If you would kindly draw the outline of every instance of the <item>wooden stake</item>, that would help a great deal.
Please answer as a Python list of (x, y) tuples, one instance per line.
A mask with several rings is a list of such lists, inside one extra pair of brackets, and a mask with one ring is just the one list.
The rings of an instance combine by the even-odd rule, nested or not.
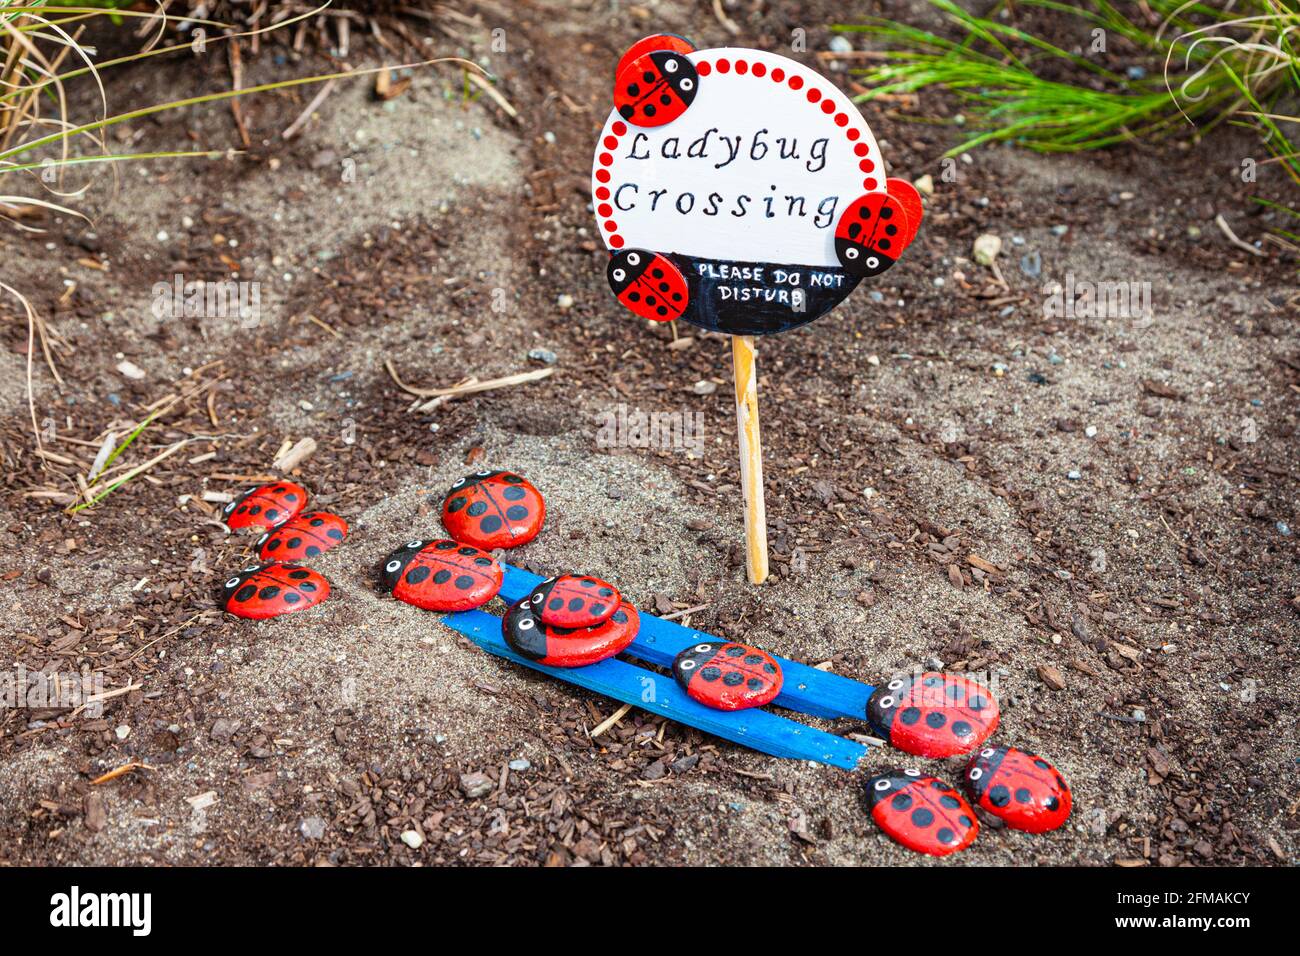
[(734, 335), (732, 339), (734, 376), (742, 487), (744, 498), (744, 515), (747, 575), (751, 584), (762, 584), (769, 574), (762, 469), (762, 458), (757, 395), (755, 337)]

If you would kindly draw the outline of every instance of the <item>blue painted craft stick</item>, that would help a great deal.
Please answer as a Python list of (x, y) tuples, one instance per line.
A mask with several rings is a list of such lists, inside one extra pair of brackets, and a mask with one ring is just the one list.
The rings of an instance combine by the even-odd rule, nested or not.
[(727, 712), (706, 707), (689, 698), (673, 679), (613, 658), (579, 668), (555, 668), (541, 665), (516, 653), (503, 641), (500, 619), (479, 609), (446, 615), (442, 622), (468, 637), (482, 649), (560, 680), (657, 714), (713, 735), (774, 756), (812, 761), (852, 770), (868, 751), (864, 745), (796, 722), (761, 709)]
[[(875, 690), (873, 686), (836, 674), (825, 672), (793, 660), (777, 657), (784, 677), (782, 692), (773, 703), (783, 708), (826, 719), (847, 718), (865, 720), (867, 700)], [(696, 643), (720, 639), (701, 631), (690, 629), (639, 610), (640, 629), (636, 638), (624, 653), (653, 664), (670, 668), (678, 653)], [(526, 596), (544, 578), (503, 563), (505, 575), (499, 596), (509, 604)]]

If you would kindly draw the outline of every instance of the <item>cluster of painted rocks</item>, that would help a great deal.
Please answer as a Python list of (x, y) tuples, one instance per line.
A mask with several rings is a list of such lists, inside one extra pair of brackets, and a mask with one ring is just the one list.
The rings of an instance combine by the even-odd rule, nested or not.
[(330, 587), (324, 575), (301, 564), (335, 547), (347, 538), (348, 523), (336, 515), (324, 511), (303, 512), (309, 497), (305, 488), (294, 482), (281, 480), (250, 490), (224, 507), (222, 515), (231, 531), (263, 531), (257, 543), (261, 563), (246, 567), (225, 581), (221, 593), (221, 606), (231, 614), (248, 619), (265, 619), (302, 610), (320, 603), (329, 595)]
[(915, 851), (941, 856), (967, 848), (979, 833), (979, 822), (971, 804), (1001, 820), (1009, 828), (1038, 834), (1060, 827), (1069, 816), (1072, 800), (1070, 790), (1063, 778), (1047, 760), (1008, 746), (982, 747), (999, 723), (999, 708), (994, 698), (980, 685), (961, 676), (931, 672), (895, 678), (876, 690), (868, 701), (867, 718), (877, 732), (892, 745), (917, 757), (945, 758), (979, 751), (970, 758), (962, 777), (966, 798), (944, 781), (914, 769), (894, 769), (872, 777), (866, 784), (867, 803), (874, 821), (894, 840)]
[(571, 668), (585, 666), (617, 655), (633, 641), (639, 629), (639, 616), (635, 608), (623, 599), (613, 586), (590, 576), (563, 575), (544, 582), (532, 593), (511, 606), (502, 620), (503, 636), (510, 647), (522, 656), (548, 666)]
[(504, 579), (503, 569), (489, 551), (523, 545), (537, 536), (545, 520), (545, 503), (537, 488), (515, 472), (484, 470), (459, 479), (444, 496), (441, 518), (450, 538), (411, 540), (387, 555), (379, 576), (384, 587), (397, 599), (425, 610), (455, 612), (481, 607), (497, 595)]

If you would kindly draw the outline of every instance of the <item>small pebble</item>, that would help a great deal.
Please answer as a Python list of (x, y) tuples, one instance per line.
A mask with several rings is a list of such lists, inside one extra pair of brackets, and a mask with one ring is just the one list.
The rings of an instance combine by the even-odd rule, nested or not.
[(1085, 428), (1085, 434), (1088, 438), (1092, 438), (1096, 436), (1098, 432), (1097, 426), (1090, 425)]
[(118, 740), (123, 741), (127, 739), (131, 732), (131, 728), (126, 725), (120, 725), (115, 730), (115, 734)]
[(416, 830), (406, 830), (401, 835), (402, 842), (412, 849), (418, 849), (422, 846), (424, 839)]
[(557, 305), (561, 310), (566, 311), (572, 308), (575, 303), (574, 297), (569, 294), (562, 294), (557, 297)]
[(973, 244), (973, 257), (978, 264), (990, 267), (1001, 251), (1002, 247), (1002, 239), (995, 234), (987, 233), (979, 236)]
[(529, 351), (528, 356), (531, 360), (538, 361), (546, 365), (554, 365), (557, 361), (557, 357), (556, 353), (550, 350), (541, 348), (536, 348)]
[(530, 761), (524, 758), (517, 758), (509, 762), (508, 766), (511, 771), (520, 772), (526, 771), (532, 767)]
[(304, 818), (299, 827), (301, 833), (306, 839), (315, 840), (319, 840), (324, 836), (327, 824), (323, 818), (317, 817)]
[(693, 385), (693, 392), (698, 395), (709, 395), (714, 393), (717, 387), (715, 383), (709, 380), (700, 380)]
[(1289, 536), (1291, 534), (1291, 530), (1288, 524), (1283, 521), (1278, 521), (1276, 524), (1276, 528), (1279, 533), (1285, 536)]
[(847, 53), (853, 51), (853, 46), (850, 40), (846, 37), (842, 35), (835, 35), (830, 40), (828, 44), (830, 51), (837, 53)]
[(1077, 469), (1073, 469), (1067, 473), (1067, 477), (1069, 480), (1076, 481), (1081, 480), (1082, 476), (1081, 472)]

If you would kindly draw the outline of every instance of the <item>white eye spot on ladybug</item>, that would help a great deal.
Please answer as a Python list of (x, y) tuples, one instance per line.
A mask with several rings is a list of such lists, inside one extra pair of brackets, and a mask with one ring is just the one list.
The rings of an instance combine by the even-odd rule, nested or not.
[(386, 572), (392, 573), (400, 569), (402, 563), (398, 560), (391, 560), (385, 567)]
[(613, 278), (617, 281), (621, 282), (625, 280), (626, 274), (625, 270), (621, 269), (617, 269), (613, 271)]
[(859, 254), (857, 249), (853, 248), (848, 248), (845, 252), (845, 258), (852, 260), (856, 260)]
[(688, 92), (692, 90), (694, 86), (693, 80), (689, 78), (684, 78), (680, 83), (680, 88), (684, 91)]
[(694, 669), (696, 666), (696, 662), (692, 660), (688, 659), (682, 661), (679, 666), (682, 671), (688, 671)]
[(981, 756), (988, 758), (993, 756), (995, 752), (993, 748), (987, 748), (981, 751)]
[(703, 653), (712, 650), (711, 645), (707, 644), (700, 644), (695, 646), (695, 651)]
[(518, 626), (519, 630), (531, 630), (534, 626), (534, 620), (530, 617), (526, 617), (519, 621)]
[(243, 573), (253, 572), (259, 570), (259, 565), (250, 565), (245, 568)]
[(879, 265), (880, 261), (876, 256), (870, 256), (866, 261), (866, 265), (870, 268), (875, 268)]
[(627, 257), (627, 261), (629, 264), (634, 266), (640, 264), (640, 255), (637, 253), (629, 253)]
[(452, 487), (457, 488), (465, 484), (465, 479), (461, 478), (454, 482)]
[(225, 585), (225, 588), (230, 588), (234, 587), (240, 583), (240, 578), (237, 576), (228, 580)]
[(913, 777), (920, 777), (920, 771), (915, 769), (906, 769), (903, 771), (905, 775)]
[(973, 781), (977, 781), (982, 777), (983, 773), (982, 768), (972, 768), (969, 773), (969, 779)]
[(881, 699), (880, 703), (881, 709), (887, 709), (893, 706), (895, 702), (893, 697), (887, 696)]
[(544, 595), (539, 592), (539, 593), (533, 595), (532, 602), (537, 604), (541, 604), (544, 599)]
[(269, 532), (265, 533), (258, 539), (257, 544), (259, 546), (263, 544), (268, 540), (270, 536)]
[(678, 63), (674, 60), (669, 60), (663, 65), (664, 72), (669, 73), (676, 73), (678, 69)]
[(484, 470), (476, 473), (476, 477), (486, 477), (492, 473), (488, 470)]
[(230, 512), (235, 508), (239, 501), (231, 501), (224, 506), (223, 510), (226, 514)]
[(891, 785), (888, 779), (882, 779), (875, 782), (874, 789), (882, 792), (889, 789)]
[(902, 687), (905, 682), (901, 679), (895, 679), (887, 684), (887, 687), (892, 690), (896, 690)]
[(421, 548), (422, 542), (419, 540), (415, 540), (407, 543), (406, 547), (409, 549)]

